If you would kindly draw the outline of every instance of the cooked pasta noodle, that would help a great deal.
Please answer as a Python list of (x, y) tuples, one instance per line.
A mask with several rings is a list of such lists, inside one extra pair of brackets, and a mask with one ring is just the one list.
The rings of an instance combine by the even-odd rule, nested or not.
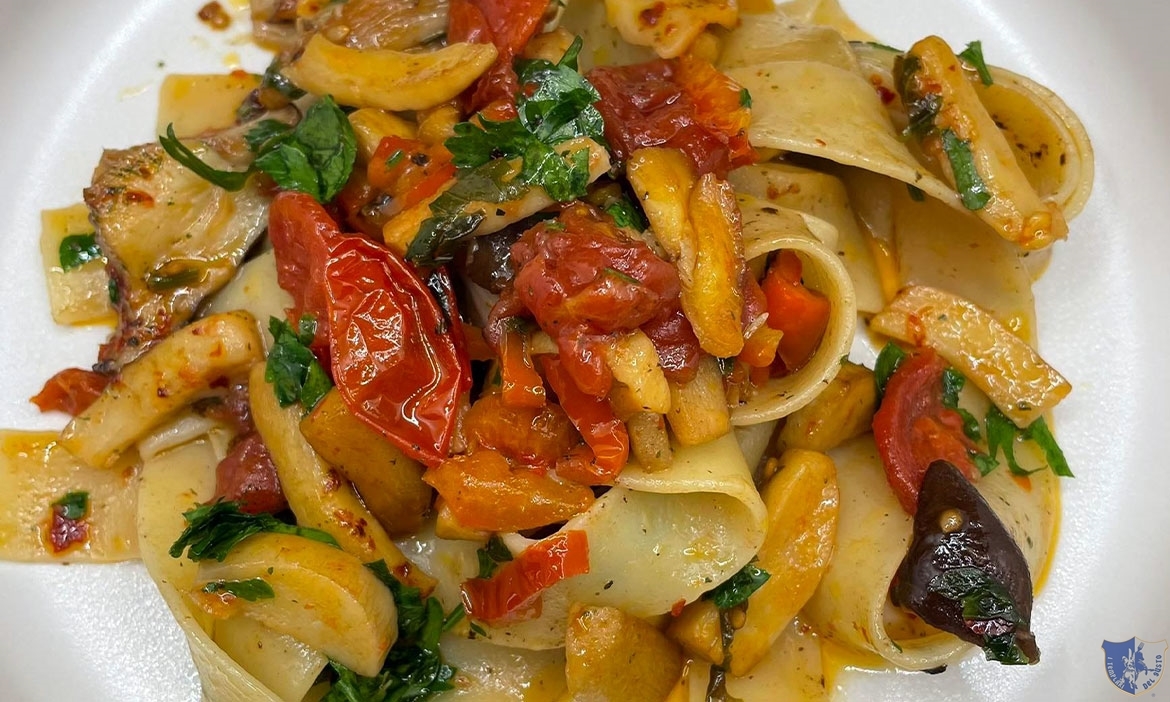
[[(74, 416), (59, 434), (0, 431), (0, 559), (37, 562), (141, 560), (185, 635), (206, 697), (214, 702), (372, 700), (828, 699), (821, 645), (840, 647), (897, 670), (939, 670), (980, 646), (992, 661), (1035, 664), (1044, 624), (1031, 628), (1032, 597), (1056, 545), (1059, 477), (1072, 475), (1045, 419), (1072, 388), (1037, 352), (1032, 288), (1064, 226), (1084, 208), (1093, 184), (1093, 150), (1075, 114), (1048, 89), (932, 37), (904, 52), (874, 43), (831, 1), (630, 3), (352, 0), (325, 4), (251, 2), (256, 37), (280, 51), (265, 75), (173, 76), (163, 83), (158, 142), (104, 154), (82, 205), (45, 212), (41, 242), (54, 321), (72, 325), (117, 322), (93, 369), (58, 373), (33, 402)], [(948, 559), (921, 559), (935, 543), (951, 544)], [(984, 613), (978, 593), (994, 593), (999, 611)]]

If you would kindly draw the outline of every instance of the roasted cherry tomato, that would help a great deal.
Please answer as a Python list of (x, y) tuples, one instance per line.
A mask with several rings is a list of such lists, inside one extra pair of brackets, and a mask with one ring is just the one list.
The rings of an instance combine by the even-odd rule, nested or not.
[(56, 410), (75, 416), (79, 415), (95, 402), (113, 378), (110, 376), (82, 369), (70, 368), (58, 372), (47, 381), (40, 392), (29, 400), (43, 412)]
[(811, 357), (821, 342), (830, 319), (831, 307), (829, 300), (823, 295), (804, 286), (801, 281), (802, 265), (798, 256), (790, 251), (782, 251), (773, 262), (761, 286), (767, 300), (768, 326), (783, 333), (778, 345), (778, 354), (786, 369), (790, 371), (803, 366)]
[(514, 58), (521, 53), (541, 24), (548, 5), (547, 0), (451, 0), (449, 8), (449, 27), (447, 36), (448, 42), (493, 43), (500, 52), (496, 61), (464, 96), (464, 103), (468, 113), (487, 109), (492, 119), (498, 121), (515, 118), (515, 97), (519, 91), (518, 78), (513, 67)]
[(597, 105), (605, 120), (605, 137), (618, 158), (624, 160), (639, 148), (657, 146), (673, 147), (683, 151), (694, 163), (698, 174), (714, 173), (723, 179), (731, 169), (752, 163), (757, 159), (746, 134), (751, 118), (740, 86), (703, 60), (689, 56), (674, 60), (658, 60), (636, 65), (598, 67), (589, 72), (587, 77), (603, 97)]
[(944, 460), (955, 466), (970, 480), (977, 479), (979, 473), (970, 456), (977, 447), (964, 435), (962, 419), (956, 411), (943, 406), (943, 373), (947, 365), (932, 349), (919, 349), (904, 359), (888, 381), (881, 404), (873, 419), (874, 437), (890, 484), (906, 512), (912, 514), (916, 511), (918, 494), (927, 470), (933, 461)]
[[(530, 316), (557, 342), (562, 363), (581, 391), (601, 398), (609, 391), (613, 378), (603, 359), (604, 347), (612, 334), (636, 329), (678, 309), (681, 286), (674, 266), (656, 255), (646, 243), (628, 238), (614, 226), (612, 220), (585, 204), (575, 204), (560, 214), (559, 225), (540, 224), (527, 232), (512, 246), (512, 261), (517, 274), (492, 312), (489, 341), (497, 345), (510, 316)], [(684, 316), (679, 322), (689, 329)]]
[(547, 538), (531, 546), (513, 560), (502, 565), (491, 579), (474, 579), (465, 582), (462, 587), (463, 602), (471, 618), (493, 624), (500, 624), (539, 616), (542, 608), (541, 592), (564, 579), (588, 573), (590, 568), (588, 537), (584, 531), (567, 531)]
[(628, 461), (629, 449), (629, 438), (625, 424), (616, 418), (607, 400), (582, 392), (575, 384), (562, 363), (554, 358), (545, 357), (541, 359), (546, 378), (557, 396), (557, 400), (594, 454), (597, 469), (588, 484), (612, 484), (618, 474)]
[(269, 238), (272, 243), (277, 264), (278, 284), (293, 297), (294, 305), (289, 312), (290, 320), (294, 322), (304, 314), (312, 315), (316, 319), (317, 327), (314, 350), (319, 357), (326, 357), (330, 336), (330, 322), (326, 292), (323, 282), (325, 266), (330, 256), (330, 249), (343, 238), (338, 225), (324, 208), (306, 193), (282, 192), (275, 196), (269, 211)]
[(237, 441), (216, 468), (216, 480), (215, 497), (228, 501), (239, 502), (241, 511), (248, 513), (277, 513), (289, 508), (273, 460), (259, 433), (251, 433)]
[(462, 329), (458, 319), (450, 320), (419, 275), (398, 255), (361, 237), (344, 237), (333, 246), (323, 271), (332, 333), (330, 352), (335, 383), (350, 410), (413, 458), (434, 467), (447, 456), (461, 396), (471, 388), (470, 365), (461, 339)]

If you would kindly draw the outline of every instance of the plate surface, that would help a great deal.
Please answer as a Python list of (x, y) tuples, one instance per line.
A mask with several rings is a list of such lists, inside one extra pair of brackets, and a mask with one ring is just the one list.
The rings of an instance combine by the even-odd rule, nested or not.
[[(1031, 0), (845, 0), (859, 24), (892, 46), (905, 46), (932, 32), (957, 45), (981, 38), (988, 60), (1037, 79), (1060, 94), (1084, 120), (1098, 153), (1095, 195), (1038, 286), (1041, 350), (1073, 383), (1076, 391), (1056, 412), (1058, 434), (1078, 478), (1065, 482), (1063, 526), (1053, 572), (1036, 605), (1033, 625), (1045, 657), (1039, 667), (1003, 669), (972, 656), (943, 675), (847, 673), (837, 678), (837, 700), (1118, 700), (1128, 698), (1105, 677), (1101, 641), (1160, 640), (1170, 636), (1170, 509), (1170, 471), (1165, 467), (1164, 436), (1170, 428), (1170, 373), (1163, 358), (1170, 341), (1164, 310), (1170, 295), (1170, 239), (1164, 214), (1170, 175), (1170, 65), (1158, 49), (1170, 20), (1170, 6), (1156, 0)], [(77, 202), (103, 146), (122, 147), (151, 139), (158, 85), (166, 73), (222, 72), (238, 64), (261, 71), (266, 58), (245, 42), (247, 19), (238, 19), (226, 33), (214, 34), (194, 18), (200, 2), (181, 0), (103, 0), (100, 4), (85, 0), (2, 0), (0, 9), (0, 108), (5, 123), (0, 135), (0, 332), (5, 356), (0, 381), (0, 427), (58, 428), (61, 418), (39, 416), (25, 400), (58, 368), (91, 364), (102, 331), (57, 329), (51, 322), (40, 272), (39, 210)], [(186, 701), (199, 699), (198, 682), (177, 628), (141, 567), (131, 564), (106, 567), (0, 565), (0, 699), (17, 702), (65, 699)]]

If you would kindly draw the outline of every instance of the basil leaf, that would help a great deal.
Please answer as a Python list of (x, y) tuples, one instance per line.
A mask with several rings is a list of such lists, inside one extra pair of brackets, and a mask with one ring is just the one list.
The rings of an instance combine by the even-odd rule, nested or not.
[(889, 380), (907, 355), (905, 351), (892, 342), (888, 342), (877, 358), (874, 371), (878, 402), (880, 403)]
[(980, 421), (969, 411), (963, 408), (959, 407), (955, 409), (959, 414), (963, 421), (963, 430), (965, 435), (973, 441), (980, 441), (982, 438), (982, 432), (980, 426)]
[(56, 501), (51, 504), (64, 519), (76, 521), (85, 517), (89, 509), (89, 493), (85, 491), (71, 491)]
[(749, 563), (729, 579), (707, 594), (719, 610), (735, 608), (747, 601), (749, 597), (769, 580), (771, 576), (768, 572), (760, 568), (753, 563)]
[(253, 171), (252, 167), (244, 171), (229, 171), (217, 169), (206, 164), (190, 149), (177, 138), (172, 123), (167, 126), (167, 135), (159, 137), (159, 142), (165, 152), (181, 164), (205, 180), (230, 192), (235, 192), (243, 189)]
[(180, 558), (185, 551), (188, 558), (193, 561), (212, 559), (223, 561), (234, 546), (244, 539), (258, 533), (269, 532), (297, 535), (337, 547), (337, 541), (326, 532), (317, 529), (286, 524), (270, 514), (251, 514), (240, 511), (238, 502), (226, 502), (221, 500), (214, 503), (201, 505), (183, 514), (188, 525), (169, 550), (171, 557)]
[(309, 108), (301, 122), (286, 135), (275, 141), (268, 140), (270, 147), (258, 156), (253, 167), (266, 173), (282, 188), (306, 193), (323, 203), (331, 201), (345, 185), (351, 175), (356, 159), (356, 137), (346, 115), (330, 97), (326, 96)]
[(959, 53), (958, 57), (975, 68), (984, 86), (992, 86), (994, 82), (991, 74), (985, 62), (981, 42), (977, 40), (968, 44), (964, 51)]
[(269, 329), (274, 339), (274, 343), (266, 361), (265, 380), (271, 384), (280, 405), (284, 407), (300, 402), (307, 411), (311, 411), (332, 388), (333, 383), (309, 347), (315, 337), (316, 323), (311, 315), (303, 315), (296, 331), (284, 321), (274, 317), (270, 318)]
[(741, 106), (750, 109), (753, 103), (750, 91), (746, 88), (741, 88), (739, 95), (739, 102)]
[(85, 234), (76, 234), (65, 237), (60, 243), (58, 251), (60, 267), (65, 271), (69, 271), (95, 260), (102, 260), (102, 253), (96, 241), (95, 232)]
[(1071, 471), (1063, 452), (1056, 441), (1043, 417), (1039, 417), (1022, 432), (1022, 436), (1035, 442), (1043, 451), (1049, 466), (1056, 475), (1063, 477), (1075, 477)]
[(998, 461), (988, 454), (978, 451), (969, 451), (969, 455), (973, 463), (980, 472), (981, 476), (986, 476), (993, 472), (999, 465)]
[(961, 139), (949, 128), (942, 132), (942, 145), (950, 163), (957, 189), (963, 204), (968, 209), (974, 211), (984, 208), (991, 199), (991, 195), (977, 170), (969, 143)]
[(223, 580), (210, 582), (202, 588), (202, 592), (212, 594), (223, 592), (248, 601), (253, 602), (265, 599), (275, 599), (275, 594), (270, 584), (260, 578), (231, 581)]
[(266, 150), (274, 141), (285, 137), (292, 131), (292, 127), (277, 120), (267, 119), (259, 122), (250, 130), (246, 133), (244, 137), (250, 151), (254, 153), (260, 153)]

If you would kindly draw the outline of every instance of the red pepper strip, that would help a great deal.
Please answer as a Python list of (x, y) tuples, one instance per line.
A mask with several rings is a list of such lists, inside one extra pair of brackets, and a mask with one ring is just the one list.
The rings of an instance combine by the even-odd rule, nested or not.
[(93, 404), (111, 381), (113, 377), (82, 369), (70, 368), (58, 372), (45, 383), (41, 391), (29, 400), (42, 412), (61, 411), (74, 416), (81, 414)]
[(501, 339), (501, 394), (504, 405), (519, 408), (540, 408), (546, 404), (547, 399), (543, 380), (536, 370), (526, 347), (525, 338), (519, 332), (508, 330)]
[(804, 365), (816, 350), (827, 328), (832, 307), (826, 297), (805, 287), (801, 282), (801, 261), (792, 251), (782, 251), (772, 264), (762, 284), (762, 288), (767, 299), (768, 315), (768, 326), (784, 333), (779, 341), (778, 354), (787, 369), (794, 370)]
[(549, 384), (557, 396), (559, 403), (595, 455), (594, 463), (598, 468), (596, 484), (612, 484), (617, 475), (628, 461), (629, 449), (629, 438), (625, 424), (615, 417), (612, 409), (606, 400), (581, 392), (558, 358), (542, 357), (542, 366)]
[(400, 256), (360, 237), (345, 237), (334, 245), (323, 270), (333, 335), (330, 350), (335, 383), (350, 410), (413, 458), (433, 467), (447, 458), (461, 396), (470, 389), (471, 377), (460, 325), (449, 322), (428, 287)]
[(367, 178), (372, 185), (394, 196), (394, 205), (385, 212), (388, 216), (420, 203), (437, 193), (441, 187), (455, 176), (456, 168), (451, 159), (451, 154), (441, 145), (427, 150), (421, 141), (395, 136), (384, 137), (367, 167)]
[(538, 467), (514, 466), (501, 452), (486, 448), (477, 448), (468, 454), (452, 457), (425, 472), (424, 480), (442, 496), (458, 522), (465, 527), (493, 532), (511, 532), (537, 528), (566, 521), (588, 509), (595, 500), (592, 490), (585, 486), (557, 479)]
[(946, 460), (955, 466), (970, 480), (977, 479), (979, 474), (970, 457), (970, 452), (977, 447), (963, 434), (961, 417), (953, 410), (944, 407), (942, 403), (942, 376), (947, 364), (932, 350), (922, 349), (904, 359), (887, 383), (881, 405), (873, 420), (874, 437), (890, 484), (906, 512), (912, 514), (916, 512), (918, 494), (928, 468), (935, 460)]
[(470, 618), (493, 624), (517, 621), (539, 616), (542, 608), (541, 592), (562, 580), (589, 572), (589, 548), (588, 537), (584, 531), (567, 531), (550, 537), (531, 546), (511, 561), (502, 565), (491, 579), (474, 579), (466, 581), (462, 587), (462, 598)]
[(259, 434), (254, 432), (238, 439), (221, 462), (217, 465), (214, 497), (240, 503), (240, 511), (251, 514), (268, 513), (278, 513), (288, 508), (276, 468), (270, 453)]
[[(746, 337), (743, 349), (737, 358), (752, 368), (770, 368), (775, 361), (783, 334), (780, 330), (771, 328), (766, 322), (759, 325)], [(748, 275), (743, 286), (744, 308), (743, 318), (746, 326), (752, 324), (767, 312), (767, 298), (760, 285), (753, 276)]]

